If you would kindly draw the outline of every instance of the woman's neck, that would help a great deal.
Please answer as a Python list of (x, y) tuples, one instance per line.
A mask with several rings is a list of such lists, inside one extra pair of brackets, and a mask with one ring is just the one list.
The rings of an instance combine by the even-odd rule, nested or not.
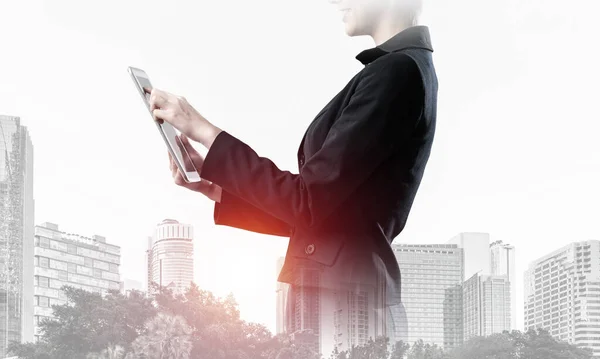
[(371, 36), (374, 41), (376, 46), (380, 45), (402, 31), (414, 25), (408, 21), (392, 21), (389, 19), (385, 19), (382, 21), (380, 21), (377, 27), (373, 29)]

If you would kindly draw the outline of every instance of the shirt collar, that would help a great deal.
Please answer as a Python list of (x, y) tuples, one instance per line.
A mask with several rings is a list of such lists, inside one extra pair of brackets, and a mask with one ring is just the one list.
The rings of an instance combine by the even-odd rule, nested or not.
[(365, 50), (360, 53), (355, 58), (365, 65), (369, 64), (378, 58), (386, 54), (399, 51), (410, 48), (415, 48), (424, 49), (433, 52), (433, 49), (431, 43), (429, 29), (425, 26), (413, 26), (402, 31), (383, 43), (373, 48)]

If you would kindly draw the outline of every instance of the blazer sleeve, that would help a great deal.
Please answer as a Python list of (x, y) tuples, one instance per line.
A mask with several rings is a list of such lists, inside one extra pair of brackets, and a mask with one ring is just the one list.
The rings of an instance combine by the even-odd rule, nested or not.
[(277, 218), (270, 215), (247, 202), (224, 190), (222, 190), (221, 202), (215, 203), (214, 212), (214, 222), (218, 225), (223, 225), (254, 232), (271, 235), (289, 237), (291, 234), (291, 226), (287, 223)]
[[(414, 60), (405, 54), (391, 53), (366, 66), (359, 76), (355, 90), (348, 103), (332, 126), (322, 146), (300, 169), (300, 174), (280, 170), (271, 160), (260, 156), (246, 144), (224, 131), (219, 134), (207, 154), (200, 176), (215, 183), (228, 192), (246, 201), (253, 206), (292, 226), (313, 227), (322, 223), (364, 182), (368, 179), (377, 167), (395, 151), (409, 140), (420, 117), (423, 96), (415, 96), (416, 92), (423, 92), (420, 72)], [(420, 97), (420, 103), (410, 103), (415, 101)]]

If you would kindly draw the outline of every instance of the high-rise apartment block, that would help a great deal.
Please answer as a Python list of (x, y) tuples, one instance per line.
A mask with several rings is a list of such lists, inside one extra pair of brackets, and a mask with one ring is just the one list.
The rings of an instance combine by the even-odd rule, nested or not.
[(175, 293), (183, 293), (189, 288), (194, 280), (194, 260), (193, 227), (188, 224), (184, 224), (172, 219), (166, 219), (156, 226), (154, 237), (149, 242), (149, 247), (147, 251), (147, 258), (148, 280), (150, 285), (154, 283), (162, 287), (166, 287), (170, 289)]
[(524, 290), (525, 298), (525, 330), (543, 328), (556, 338), (581, 347), (586, 347), (593, 350), (594, 357), (600, 357), (600, 241), (590, 240), (591, 241), (575, 242), (546, 255), (531, 263), (525, 274), (525, 286)]
[[(348, 350), (355, 346), (361, 346), (367, 344), (369, 339), (385, 335), (389, 336), (391, 345), (398, 340), (397, 333), (387, 333), (387, 325), (392, 323), (387, 323), (382, 314), (386, 311), (379, 308), (384, 308), (385, 303), (384, 292), (385, 284), (381, 283), (378, 291), (357, 288), (350, 290), (339, 290), (335, 296), (333, 318), (335, 347), (340, 351)], [(329, 315), (331, 309), (327, 307)]]
[(294, 341), (308, 346), (316, 352), (329, 351), (329, 348), (333, 349), (332, 344), (324, 346), (328, 349), (323, 348), (323, 341), (328, 342), (327, 330), (334, 324), (325, 317), (329, 311), (322, 307), (321, 292), (320, 287), (321, 273), (320, 269), (304, 268), (295, 279), (295, 285), (289, 287), (288, 292), (288, 297), (286, 303), (286, 331)]
[(20, 117), (0, 115), (0, 357), (5, 357), (8, 345), (12, 342), (28, 342), (33, 340), (33, 244), (34, 212), (33, 185), (33, 146), (27, 128), (21, 125)]
[(66, 298), (62, 287), (67, 286), (103, 294), (110, 290), (120, 290), (121, 284), (119, 270), (121, 257), (120, 252), (120, 247), (107, 243), (105, 238), (97, 235), (89, 237), (59, 231), (58, 225), (50, 223), (46, 223), (35, 227), (34, 254), (34, 322), (36, 326), (35, 339), (39, 339), (40, 333), (38, 325), (42, 319), (52, 317), (52, 306), (66, 304)]

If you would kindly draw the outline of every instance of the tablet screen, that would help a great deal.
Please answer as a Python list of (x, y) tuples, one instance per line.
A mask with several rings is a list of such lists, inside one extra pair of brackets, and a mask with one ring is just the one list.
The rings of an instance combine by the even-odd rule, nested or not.
[[(172, 156), (174, 156), (176, 162), (186, 181), (191, 182), (196, 182), (200, 181), (200, 177), (185, 148), (179, 138), (180, 132), (166, 121), (161, 124), (157, 122), (156, 123), (159, 127)], [(148, 109), (150, 112), (150, 94), (144, 92), (144, 88), (152, 89), (152, 86), (149, 80), (143, 71), (135, 68), (130, 68), (132, 75)]]

